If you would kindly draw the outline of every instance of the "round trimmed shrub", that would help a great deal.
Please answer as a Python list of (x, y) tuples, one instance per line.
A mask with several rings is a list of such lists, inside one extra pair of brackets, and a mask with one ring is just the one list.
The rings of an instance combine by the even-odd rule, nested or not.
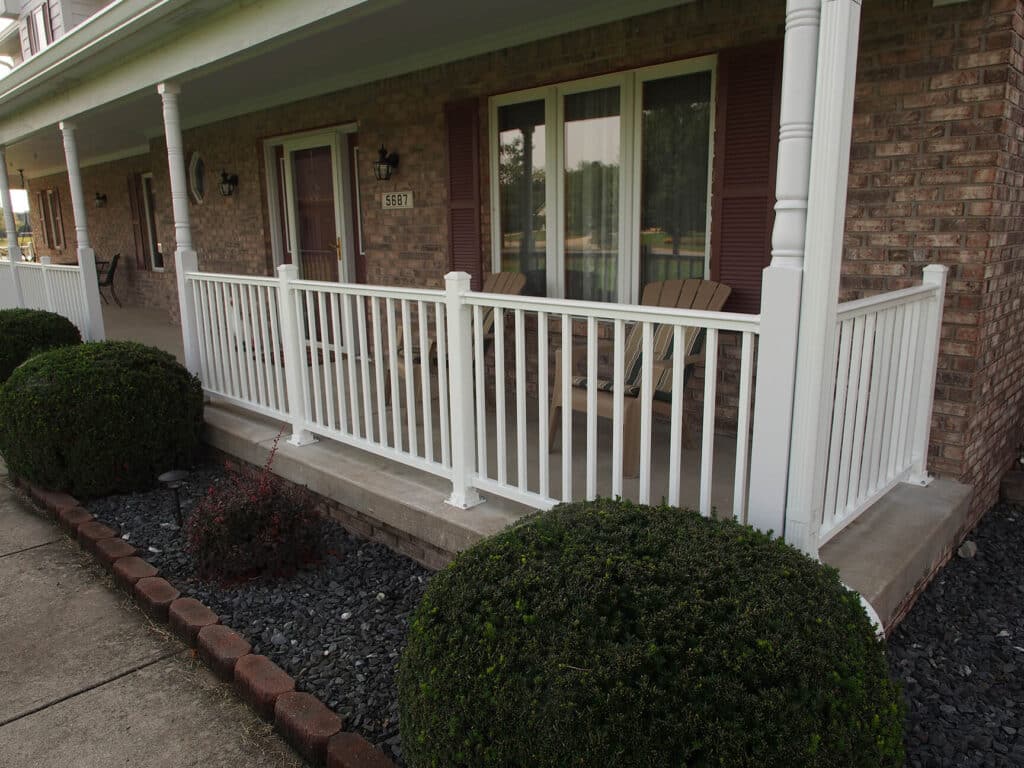
[(81, 344), (81, 337), (78, 328), (69, 320), (63, 316), (48, 311), (25, 309), (0, 310), (0, 383), (7, 380), (15, 368), (36, 353), (56, 347)]
[(835, 572), (780, 541), (730, 521), (707, 520), (690, 511), (601, 500), (587, 504), (562, 505), (467, 549), (434, 578), (413, 618), (398, 677), (403, 752), (412, 768), (512, 768), (719, 766), (894, 768), (903, 764), (903, 704), (899, 689), (889, 678), (883, 647), (855, 594), (844, 588)]
[(201, 383), (166, 352), (132, 342), (100, 342), (56, 349), (34, 356), (15, 371), (0, 392), (0, 450), (12, 472), (46, 488), (65, 491), (83, 498), (154, 487), (158, 474), (173, 468), (191, 465), (199, 449), (203, 407)]

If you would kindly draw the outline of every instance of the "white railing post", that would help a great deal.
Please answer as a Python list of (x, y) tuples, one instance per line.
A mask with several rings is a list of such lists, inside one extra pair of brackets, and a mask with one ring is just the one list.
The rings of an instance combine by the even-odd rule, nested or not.
[(776, 188), (776, 216), (772, 234), (772, 262), (763, 272), (760, 338), (758, 344), (757, 371), (749, 488), (748, 521), (754, 527), (780, 535), (784, 532), (800, 314), (801, 285), (804, 260), (810, 162), (821, 0), (787, 0)]
[(48, 256), (44, 256), (40, 258), (40, 269), (47, 311), (56, 313), (60, 313), (54, 303), (51, 285), (51, 275), (50, 266), (52, 263), (52, 258)]
[(806, 253), (802, 287), (795, 395), (790, 453), (785, 538), (791, 544), (814, 556), (818, 553), (828, 455), (828, 429), (832, 419), (833, 393), (835, 383), (836, 319), (845, 220), (861, 5), (860, 0), (823, 0), (818, 49), (806, 233)]
[(64, 120), (58, 125), (62, 134), (74, 218), (78, 264), (87, 320), (87, 340), (100, 341), (105, 339), (105, 333), (95, 260), (95, 253), (90, 244), (87, 223), (87, 211), (83, 189), (75, 133), (75, 124)]
[(472, 482), (475, 471), (476, 447), (476, 431), (474, 418), (472, 336), (472, 310), (462, 299), (471, 289), (471, 276), (464, 272), (452, 272), (445, 275), (446, 298), (447, 344), (449, 372), (452, 474), (452, 492), (446, 503), (464, 509), (479, 504), (482, 500)]
[(928, 303), (927, 320), (924, 325), (920, 341), (922, 348), (920, 389), (917, 398), (912, 439), (912, 465), (908, 482), (926, 486), (931, 483), (932, 478), (927, 472), (927, 462), (932, 412), (937, 374), (938, 355), (941, 337), (945, 290), (948, 269), (945, 265), (932, 264), (923, 269), (923, 284), (935, 286), (935, 293)]
[(13, 208), (8, 175), (5, 147), (0, 144), (0, 205), (3, 209), (4, 224), (7, 232), (10, 273), (13, 286), (13, 293), (16, 307), (24, 307), (24, 303), (19, 274), (18, 265), (22, 260), (22, 255), (18, 241), (17, 227), (13, 212)]
[(308, 419), (307, 408), (307, 398), (303, 370), (306, 364), (303, 342), (298, 324), (296, 306), (290, 282), (298, 279), (298, 267), (293, 264), (283, 264), (278, 269), (280, 283), (278, 301), (280, 313), (281, 340), (285, 371), (286, 398), (287, 408), (292, 426), (292, 435), (287, 439), (291, 445), (302, 446), (316, 442), (316, 439), (306, 427)]

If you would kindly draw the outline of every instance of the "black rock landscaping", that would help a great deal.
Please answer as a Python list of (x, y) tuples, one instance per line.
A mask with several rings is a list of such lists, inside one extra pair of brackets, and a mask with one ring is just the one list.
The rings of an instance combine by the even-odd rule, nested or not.
[(889, 648), (892, 673), (903, 683), (909, 710), (907, 728), (907, 768), (1000, 768), (1024, 765), (1024, 545), (1024, 508), (1002, 503), (991, 510), (968, 538), (978, 546), (962, 549), (966, 557), (956, 555), (923, 594), (891, 638)]
[[(229, 586), (198, 578), (175, 517), (174, 497), (170, 491), (162, 490), (103, 498), (87, 503), (88, 510), (101, 521), (112, 526), (186, 596), (195, 597), (216, 612), (223, 623), (243, 635), (253, 646), (253, 652), (268, 656), (295, 679), (298, 689), (315, 695), (343, 717), (346, 729), (358, 732), (402, 765), (394, 670), (405, 643), (408, 616), (422, 597), (430, 571), (381, 545), (351, 535), (331, 519), (322, 523), (326, 554), (321, 561), (285, 578), (262, 578)], [(224, 479), (224, 469), (207, 466), (192, 473), (179, 490), (185, 516), (211, 485)]]

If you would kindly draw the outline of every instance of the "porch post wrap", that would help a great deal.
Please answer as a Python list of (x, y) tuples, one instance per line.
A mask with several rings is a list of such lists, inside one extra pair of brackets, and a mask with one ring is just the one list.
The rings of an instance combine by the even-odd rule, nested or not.
[(317, 442), (315, 437), (306, 429), (308, 409), (308, 390), (303, 375), (307, 368), (306, 345), (300, 329), (295, 298), (290, 283), (299, 278), (297, 265), (292, 264), (283, 264), (278, 268), (279, 280), (278, 304), (280, 316), (282, 355), (284, 361), (287, 402), (287, 408), (292, 427), (292, 435), (287, 439), (291, 445), (302, 446)]
[(175, 275), (178, 294), (185, 366), (193, 374), (201, 377), (202, 371), (199, 349), (198, 322), (196, 315), (195, 296), (187, 275), (199, 271), (197, 254), (194, 250), (178, 248), (175, 257)]
[(87, 211), (83, 189), (75, 133), (76, 126), (71, 122), (63, 121), (58, 124), (63, 140), (75, 228), (77, 256), (82, 293), (84, 298), (87, 321), (87, 328), (83, 329), (83, 336), (92, 341), (100, 341), (105, 339), (105, 331), (100, 298), (94, 252), (89, 241), (87, 218)]
[(823, 0), (822, 9), (807, 217), (806, 248), (802, 293), (795, 398), (800, 407), (794, 411), (790, 459), (786, 530), (786, 541), (813, 555), (817, 556), (829, 446), (828, 435), (835, 385), (836, 325), (838, 292), (844, 233), (861, 5), (860, 0)]
[(18, 242), (7, 169), (6, 148), (0, 144), (0, 205), (2, 205), (5, 227), (8, 234), (8, 246), (10, 266), (10, 272), (16, 306), (23, 307), (24, 303), (19, 274), (17, 264), (22, 261), (22, 256)]
[(158, 93), (161, 95), (171, 190), (171, 197), (174, 220), (176, 249), (184, 250), (193, 249), (190, 220), (185, 163), (177, 96), (180, 92), (180, 87), (173, 83), (162, 83), (157, 86)]
[(772, 264), (763, 271), (757, 382), (751, 451), (748, 523), (764, 531), (784, 532), (800, 309), (800, 299), (804, 251), (821, 0), (787, 0), (776, 189), (775, 221), (772, 231)]
[(446, 503), (464, 509), (483, 502), (472, 483), (472, 479), (475, 472), (476, 436), (473, 399), (472, 312), (470, 306), (464, 303), (463, 297), (471, 291), (471, 276), (464, 272), (451, 272), (445, 275), (446, 300), (446, 329), (449, 372), (452, 475), (452, 492)]
[(912, 451), (913, 462), (908, 481), (922, 485), (930, 485), (932, 478), (927, 471), (927, 463), (932, 411), (936, 384), (938, 356), (941, 336), (943, 310), (948, 267), (936, 264), (924, 267), (922, 284), (935, 286), (935, 295), (928, 301), (924, 324), (921, 334), (920, 390), (916, 399), (916, 407), (912, 429)]

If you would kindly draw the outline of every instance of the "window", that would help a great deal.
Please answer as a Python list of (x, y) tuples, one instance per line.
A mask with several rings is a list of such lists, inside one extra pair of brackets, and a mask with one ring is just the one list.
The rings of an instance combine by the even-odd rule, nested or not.
[(52, 28), (50, 11), (48, 2), (44, 2), (30, 12), (27, 22), (30, 51), (31, 55), (36, 55), (52, 43), (54, 38)]
[(707, 57), (495, 97), (491, 100), (492, 268), (525, 273), (528, 294), (603, 301), (636, 301), (646, 282), (704, 276), (709, 266), (709, 206), (715, 57)]
[(47, 189), (37, 193), (37, 199), (41, 226), (43, 231), (43, 237), (46, 247), (52, 249), (63, 249), (65, 245), (59, 195), (58, 191), (54, 189)]
[(142, 174), (140, 179), (141, 185), (143, 242), (148, 258), (149, 267), (155, 271), (162, 271), (164, 267), (164, 260), (161, 246), (157, 234), (155, 214), (156, 206), (153, 177), (152, 173)]

